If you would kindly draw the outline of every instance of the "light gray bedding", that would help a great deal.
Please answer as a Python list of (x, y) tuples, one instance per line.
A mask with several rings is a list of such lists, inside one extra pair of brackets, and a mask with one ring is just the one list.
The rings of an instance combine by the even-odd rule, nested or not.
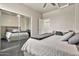
[(36, 40), (31, 38), (29, 39), (28, 40), (23, 46), (21, 49), (23, 51), (24, 51), (25, 54), (29, 53), (30, 54), (38, 56), (68, 56), (75, 55), (79, 55), (79, 53), (76, 47), (76, 45), (74, 45), (68, 44), (68, 43), (61, 40), (62, 36), (54, 35), (53, 36), (46, 38), (42, 40)]

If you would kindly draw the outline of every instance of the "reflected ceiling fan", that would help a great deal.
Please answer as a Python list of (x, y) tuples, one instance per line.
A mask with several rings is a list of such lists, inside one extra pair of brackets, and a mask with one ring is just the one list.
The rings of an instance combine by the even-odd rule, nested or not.
[[(44, 9), (47, 5), (47, 3), (44, 3), (43, 7)], [(56, 4), (54, 3), (49, 3), (53, 6), (56, 6)]]
[[(65, 3), (65, 5), (61, 5), (58, 3), (48, 3), (51, 4), (53, 6), (57, 6), (58, 8), (62, 8), (66, 7), (70, 5), (70, 3)], [(44, 3), (43, 7), (44, 9), (47, 5), (47, 3)]]

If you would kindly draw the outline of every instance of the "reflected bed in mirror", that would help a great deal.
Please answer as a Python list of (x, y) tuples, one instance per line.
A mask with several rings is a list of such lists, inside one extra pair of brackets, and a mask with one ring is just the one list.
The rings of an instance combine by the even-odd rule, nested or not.
[[(29, 38), (30, 35), (30, 27), (31, 27), (31, 18), (28, 17), (24, 15), (18, 14), (17, 13), (14, 13), (9, 11), (3, 10), (2, 9), (0, 10), (1, 14), (0, 14), (0, 28), (1, 30), (0, 30), (0, 34), (1, 34), (1, 44), (0, 45), (1, 45), (1, 50), (6, 50), (4, 51), (5, 52), (5, 51), (8, 52), (8, 51), (11, 52), (11, 56), (12, 54), (14, 55), (17, 54), (15, 51), (15, 48), (16, 50), (21, 52), (20, 49), (22, 45), (24, 44), (27, 40)], [(14, 47), (14, 46), (18, 46), (19, 49), (17, 49), (17, 47)], [(17, 17), (19, 15), (20, 17)], [(15, 54), (12, 53), (15, 53)], [(11, 47), (13, 47), (11, 48)], [(10, 50), (12, 50), (10, 51)], [(18, 53), (18, 54), (20, 54)], [(12, 52), (11, 51), (12, 51)], [(10, 54), (9, 55), (10, 55)]]

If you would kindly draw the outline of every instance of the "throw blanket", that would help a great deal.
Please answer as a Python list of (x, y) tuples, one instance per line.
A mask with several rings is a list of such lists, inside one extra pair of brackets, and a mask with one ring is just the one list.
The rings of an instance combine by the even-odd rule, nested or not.
[(45, 34), (35, 35), (37, 36), (32, 36), (31, 38), (39, 40), (41, 40), (45, 38), (49, 37), (53, 35), (52, 33), (43, 33)]

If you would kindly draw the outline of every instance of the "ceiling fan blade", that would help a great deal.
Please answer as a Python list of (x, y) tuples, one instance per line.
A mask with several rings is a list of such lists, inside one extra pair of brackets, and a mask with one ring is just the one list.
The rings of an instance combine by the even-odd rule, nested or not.
[(46, 2), (43, 6), (43, 8), (45, 8), (47, 4)]
[(57, 4), (54, 3), (50, 3), (54, 6)]

